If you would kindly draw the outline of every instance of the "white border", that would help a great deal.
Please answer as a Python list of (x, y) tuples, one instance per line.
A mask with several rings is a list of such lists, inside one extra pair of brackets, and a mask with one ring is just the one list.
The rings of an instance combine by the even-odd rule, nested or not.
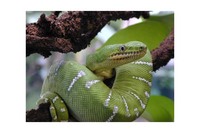
[[(125, 132), (128, 130), (132, 132), (160, 132), (164, 133), (184, 131), (199, 131), (199, 106), (200, 89), (199, 84), (200, 64), (199, 56), (200, 58), (199, 45), (200, 47), (199, 38), (199, 12), (198, 1), (177, 1), (171, 0), (165, 1), (157, 0), (153, 1), (147, 0), (139, 0), (135, 1), (131, 0), (113, 1), (90, 1), (86, 0), (80, 1), (75, 0), (69, 1), (65, 0), (61, 1), (50, 2), (49, 0), (36, 0), (32, 1), (28, 0), (24, 1), (14, 1), (8, 0), (1, 4), (1, 19), (0, 23), (1, 29), (0, 33), (1, 33), (1, 79), (1, 107), (0, 111), (1, 117), (1, 130), (8, 132), (16, 132), (17, 129), (22, 132), (24, 131), (36, 133), (37, 132), (46, 132), (50, 133), (61, 132), (116, 132)], [(175, 122), (171, 123), (93, 123), (26, 123), (25, 120), (25, 43), (25, 11), (31, 11), (50, 10), (129, 10), (175, 10), (175, 92)]]

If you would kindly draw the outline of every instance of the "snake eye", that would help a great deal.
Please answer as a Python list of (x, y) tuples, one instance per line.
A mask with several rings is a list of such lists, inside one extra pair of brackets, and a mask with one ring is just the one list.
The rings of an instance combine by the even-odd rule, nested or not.
[(122, 46), (120, 46), (119, 50), (122, 52), (124, 52), (126, 48), (125, 47), (123, 44)]

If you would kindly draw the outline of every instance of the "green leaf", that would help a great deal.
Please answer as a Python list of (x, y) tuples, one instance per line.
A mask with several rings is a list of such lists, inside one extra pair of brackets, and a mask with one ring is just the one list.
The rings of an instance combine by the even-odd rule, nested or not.
[(142, 117), (148, 120), (148, 121), (155, 122), (173, 122), (174, 120), (174, 102), (170, 99), (164, 96), (151, 96), (147, 105), (147, 107), (143, 114), (142, 113)]
[(167, 36), (170, 32), (173, 27), (174, 21), (174, 14), (166, 14), (168, 15), (152, 16), (148, 19), (140, 23), (132, 25), (124, 29), (120, 30), (108, 39), (107, 42), (105, 42), (104, 46), (107, 45), (118, 43), (126, 43), (126, 42), (135, 40), (140, 41), (146, 44), (150, 50), (151, 50), (157, 47)]
[(161, 23), (165, 24), (168, 29), (168, 31), (169, 33), (174, 26), (174, 14), (170, 13), (166, 13), (164, 14), (152, 15), (149, 19), (149, 20), (163, 22)]

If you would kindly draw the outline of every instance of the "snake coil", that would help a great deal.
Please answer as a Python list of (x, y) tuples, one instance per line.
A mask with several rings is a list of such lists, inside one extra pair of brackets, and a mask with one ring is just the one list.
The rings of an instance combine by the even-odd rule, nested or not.
[[(78, 64), (77, 62), (72, 61), (55, 63), (51, 66), (50, 71), (43, 84), (41, 95), (41, 97), (38, 103), (47, 102), (51, 102), (50, 110), (53, 121), (68, 121), (68, 114), (69, 114), (79, 121), (108, 121), (106, 122), (115, 121), (132, 121), (139, 117), (142, 114), (146, 107), (150, 96), (151, 83), (152, 79), (152, 61), (151, 54), (144, 43), (137, 41), (132, 41), (125, 44), (116, 44), (103, 46), (94, 53), (88, 56), (86, 66)], [(103, 81), (106, 79), (112, 78), (114, 76), (115, 78), (112, 86), (110, 89)], [(115, 75), (112, 74), (115, 70)]]

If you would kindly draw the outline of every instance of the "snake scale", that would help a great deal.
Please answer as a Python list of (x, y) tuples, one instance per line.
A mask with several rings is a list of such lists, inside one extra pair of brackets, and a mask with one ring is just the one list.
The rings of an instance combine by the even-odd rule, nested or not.
[[(116, 44), (103, 46), (97, 50), (92, 54), (88, 55), (85, 66), (73, 61), (63, 62), (65, 61), (57, 62), (51, 66), (50, 71), (43, 84), (41, 93), (41, 97), (38, 103), (50, 102), (50, 112), (52, 117), (52, 121), (68, 121), (69, 114), (78, 121), (89, 122), (113, 122), (117, 121), (121, 122), (126, 121), (133, 121), (141, 115), (146, 108), (150, 95), (152, 76), (152, 60), (151, 55), (147, 47), (144, 43), (137, 41), (131, 41), (124, 44)], [(109, 87), (102, 81), (114, 77), (114, 82), (111, 88)]]

